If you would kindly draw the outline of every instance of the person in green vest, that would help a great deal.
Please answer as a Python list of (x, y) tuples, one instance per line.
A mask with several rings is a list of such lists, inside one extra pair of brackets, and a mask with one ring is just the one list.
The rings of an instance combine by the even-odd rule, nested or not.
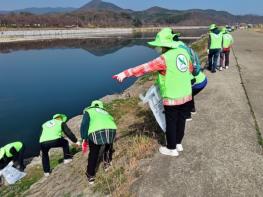
[(40, 142), (40, 146), (42, 154), (42, 162), (44, 174), (45, 176), (49, 176), (51, 172), (50, 167), (49, 157), (48, 153), (51, 148), (56, 148), (61, 147), (63, 148), (64, 158), (64, 164), (66, 164), (72, 161), (72, 158), (70, 154), (69, 147), (69, 142), (63, 137), (63, 133), (74, 143), (78, 144), (78, 141), (76, 137), (69, 128), (66, 123), (67, 119), (67, 116), (63, 114), (55, 114), (52, 119), (46, 122), (42, 125), (42, 131), (39, 142)]
[(192, 99), (191, 73), (193, 69), (191, 60), (187, 50), (179, 46), (173, 41), (174, 35), (172, 32), (171, 28), (163, 28), (157, 35), (154, 41), (148, 42), (149, 45), (155, 47), (157, 51), (161, 51), (161, 55), (152, 61), (124, 71), (112, 77), (121, 82), (126, 78), (134, 76), (139, 77), (147, 73), (156, 72), (158, 73), (157, 84), (160, 89), (160, 93), (162, 98), (165, 111), (166, 125), (166, 137), (167, 145), (159, 147), (159, 153), (170, 156), (178, 156), (180, 151), (183, 151), (182, 141), (184, 136), (185, 126), (187, 114), (189, 113), (189, 104)]
[(229, 67), (229, 57), (232, 44), (233, 46), (234, 40), (232, 36), (228, 31), (227, 28), (223, 28), (221, 32), (222, 32), (223, 36), (223, 49), (221, 53), (220, 54), (220, 67), (221, 71), (223, 66), (226, 69), (230, 68)]
[(222, 49), (222, 44), (223, 38), (222, 34), (218, 28), (215, 24), (211, 24), (209, 30), (210, 30), (209, 34), (208, 45), (208, 53), (209, 71), (210, 69), (212, 73), (215, 73), (218, 66), (218, 61), (220, 54), (220, 53)]
[(22, 142), (18, 141), (17, 142), (13, 142), (6, 145), (0, 148), (0, 170), (6, 167), (9, 163), (9, 162), (13, 161), (15, 165), (15, 167), (21, 171), (24, 171), (25, 167), (24, 162), (24, 145)]
[(86, 174), (89, 184), (93, 184), (95, 180), (96, 170), (98, 160), (100, 151), (103, 145), (104, 147), (103, 161), (104, 163), (104, 169), (106, 172), (111, 165), (113, 151), (113, 143), (116, 135), (116, 131), (117, 127), (113, 117), (104, 109), (103, 101), (96, 100), (91, 103), (91, 105), (84, 109), (82, 122), (80, 132), (81, 130), (81, 137), (83, 140), (83, 148), (87, 143), (89, 145), (89, 149), (88, 164)]

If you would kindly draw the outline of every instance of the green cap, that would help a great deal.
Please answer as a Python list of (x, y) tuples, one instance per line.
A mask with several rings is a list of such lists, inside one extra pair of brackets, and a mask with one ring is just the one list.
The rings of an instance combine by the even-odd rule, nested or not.
[(61, 117), (63, 122), (66, 122), (68, 118), (67, 117), (65, 114), (55, 114), (53, 117), (53, 119), (55, 119), (59, 117)]
[(211, 24), (209, 28), (211, 30), (212, 30), (217, 28), (216, 24)]
[(175, 38), (175, 36), (180, 37), (181, 35), (181, 33), (179, 32), (177, 32), (173, 34), (174, 36)]
[(225, 27), (224, 26), (221, 30), (221, 32), (226, 33), (228, 32), (227, 28)]
[(176, 45), (175, 47), (173, 39), (174, 35), (172, 32), (172, 29), (170, 28), (163, 28), (157, 35), (154, 41), (148, 42), (149, 45), (156, 47), (161, 47), (176, 48)]
[(91, 103), (91, 107), (95, 107), (98, 106), (99, 108), (103, 108), (103, 102), (99, 100), (96, 100)]

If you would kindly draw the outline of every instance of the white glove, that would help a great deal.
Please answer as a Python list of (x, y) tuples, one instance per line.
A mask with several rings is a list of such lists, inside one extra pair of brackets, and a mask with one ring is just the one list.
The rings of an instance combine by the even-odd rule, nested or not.
[(209, 54), (209, 49), (207, 49), (207, 54)]
[(113, 76), (113, 78), (118, 80), (120, 82), (124, 82), (122, 81), (126, 78), (126, 74), (125, 76), (124, 72), (122, 72), (118, 74)]

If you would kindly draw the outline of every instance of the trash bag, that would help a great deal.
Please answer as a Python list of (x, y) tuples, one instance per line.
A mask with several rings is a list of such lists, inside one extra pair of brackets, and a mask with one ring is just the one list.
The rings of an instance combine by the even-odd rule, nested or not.
[(26, 176), (26, 173), (20, 171), (13, 167), (12, 168), (13, 162), (10, 162), (5, 168), (0, 171), (0, 176), (2, 175), (5, 179), (8, 184), (10, 185), (14, 184), (18, 181), (22, 179), (22, 178)]
[(162, 100), (162, 98), (160, 95), (160, 91), (158, 86), (153, 85), (153, 86), (150, 87), (146, 93), (145, 96), (141, 95), (140, 94), (140, 99), (142, 100), (144, 104), (147, 103), (149, 104), (150, 108), (153, 113), (156, 120), (159, 125), (164, 132), (166, 131), (166, 123), (165, 119), (164, 108)]

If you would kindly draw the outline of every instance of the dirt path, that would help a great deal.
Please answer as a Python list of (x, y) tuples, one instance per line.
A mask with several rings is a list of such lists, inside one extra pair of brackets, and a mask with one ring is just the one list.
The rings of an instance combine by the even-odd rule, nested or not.
[[(174, 158), (163, 156), (158, 153), (154, 156), (150, 166), (143, 169), (146, 173), (141, 179), (134, 183), (133, 190), (136, 196), (165, 196), (169, 197), (174, 196), (196, 196), (200, 197), (219, 196), (225, 197), (230, 196), (263, 196), (263, 157), (261, 148), (257, 142), (257, 133), (246, 95), (242, 86), (236, 60), (232, 52), (231, 59), (231, 65), (229, 70), (213, 74), (207, 73), (209, 80), (209, 85), (196, 99), (198, 114), (194, 116), (193, 121), (187, 124), (186, 135), (183, 142), (185, 150), (178, 158)], [(236, 43), (234, 47), (238, 62), (241, 66), (242, 70), (242, 76), (245, 80), (245, 86), (248, 91), (248, 95), (251, 101), (257, 117), (262, 121), (263, 110), (262, 99), (263, 93), (261, 84), (263, 73), (262, 68), (263, 56), (262, 52), (263, 40), (263, 34), (259, 34), (251, 32), (235, 32), (234, 36)]]

